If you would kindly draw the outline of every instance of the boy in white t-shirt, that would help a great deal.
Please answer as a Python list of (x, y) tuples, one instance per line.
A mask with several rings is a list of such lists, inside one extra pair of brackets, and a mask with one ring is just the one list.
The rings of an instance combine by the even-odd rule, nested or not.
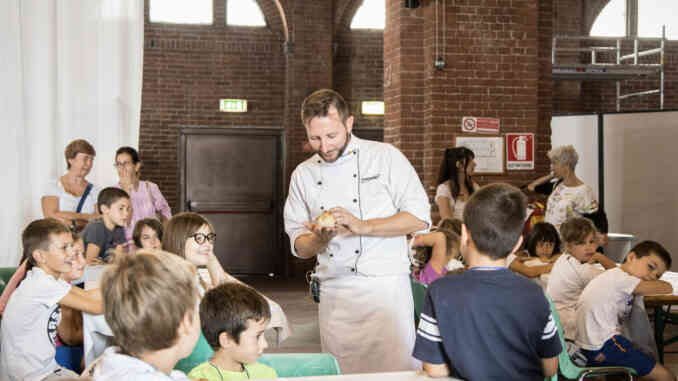
[(101, 297), (98, 290), (86, 291), (70, 285), (61, 278), (63, 274), (70, 272), (74, 265), (73, 240), (72, 234), (68, 227), (56, 219), (48, 218), (33, 221), (22, 231), (23, 257), (22, 262), (26, 260), (26, 275), (11, 296), (3, 315), (0, 333), (0, 380), (21, 381), (55, 380), (76, 374), (58, 365), (55, 359), (57, 330), (61, 319), (61, 306), (94, 314), (101, 314), (102, 308)]
[(562, 324), (565, 338), (569, 340), (574, 340), (576, 333), (575, 311), (577, 302), (581, 293), (589, 282), (604, 271), (594, 263), (599, 262), (605, 269), (613, 268), (617, 265), (603, 254), (596, 252), (598, 244), (596, 238), (596, 228), (590, 220), (582, 217), (574, 217), (562, 224), (560, 232), (565, 251), (554, 264), (550, 274), (546, 290), (546, 294), (550, 297), (556, 308)]
[(667, 282), (658, 280), (667, 268), (671, 267), (671, 256), (661, 245), (653, 241), (644, 241), (635, 246), (629, 253), (625, 262), (618, 268), (608, 270), (590, 282), (584, 290), (577, 305), (576, 316), (577, 331), (575, 343), (581, 347), (581, 351), (587, 359), (589, 366), (626, 366), (634, 369), (641, 378), (652, 380), (676, 380), (674, 375), (650, 356), (642, 352), (633, 346), (630, 340), (620, 334), (622, 322), (630, 316), (634, 295), (668, 294), (672, 292), (672, 286)]
[(141, 249), (134, 255), (123, 256), (106, 270), (101, 280), (105, 318), (114, 335), (117, 346), (108, 348), (93, 367), (92, 374), (95, 381), (125, 380), (148, 381), (175, 380), (190, 381), (183, 372), (173, 369), (177, 362), (191, 353), (197, 342), (200, 334), (200, 319), (198, 307), (199, 295), (195, 266), (176, 255), (158, 250)]

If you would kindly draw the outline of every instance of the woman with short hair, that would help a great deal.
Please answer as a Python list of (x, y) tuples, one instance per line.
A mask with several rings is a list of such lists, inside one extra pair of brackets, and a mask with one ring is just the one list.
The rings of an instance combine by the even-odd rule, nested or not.
[(67, 166), (67, 172), (53, 181), (50, 181), (41, 200), (42, 211), (45, 218), (54, 218), (70, 226), (73, 231), (81, 231), (87, 223), (98, 216), (96, 204), (99, 191), (99, 187), (87, 181), (86, 177), (91, 171), (96, 151), (90, 143), (83, 139), (78, 139), (69, 143), (66, 148), (64, 154)]
[(578, 154), (572, 145), (567, 145), (554, 148), (547, 153), (551, 163), (551, 172), (527, 185), (529, 190), (548, 195), (547, 203), (544, 221), (553, 224), (559, 232), (560, 226), (563, 222), (572, 217), (581, 217), (596, 212), (598, 208), (598, 203), (591, 187), (578, 178), (574, 172), (579, 158)]

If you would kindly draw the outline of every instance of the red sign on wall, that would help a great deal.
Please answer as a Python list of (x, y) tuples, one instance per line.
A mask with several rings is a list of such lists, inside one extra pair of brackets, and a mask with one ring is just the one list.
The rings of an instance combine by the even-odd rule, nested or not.
[(534, 170), (534, 151), (535, 149), (534, 138), (534, 133), (507, 133), (506, 136), (507, 164), (506, 166), (507, 170)]
[(476, 117), (462, 117), (462, 131), (470, 133), (480, 133), (499, 134), (500, 124), (500, 120), (496, 118)]

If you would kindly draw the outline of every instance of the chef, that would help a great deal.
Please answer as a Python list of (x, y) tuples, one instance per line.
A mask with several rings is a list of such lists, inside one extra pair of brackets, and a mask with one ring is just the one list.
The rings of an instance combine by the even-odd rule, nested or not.
[[(309, 143), (315, 154), (296, 168), (292, 175), (284, 212), (285, 229), (290, 238), (292, 253), (299, 258), (317, 257), (318, 263), (313, 276), (319, 283), (319, 321), (322, 349), (336, 356), (343, 373), (385, 372), (418, 369), (420, 365), (411, 355), (415, 339), (413, 301), (409, 277), (407, 234), (426, 230), (430, 225), (430, 207), (427, 195), (414, 169), (405, 156), (393, 145), (360, 139), (352, 134), (353, 118), (344, 99), (333, 90), (323, 89), (313, 93), (303, 101), (301, 115)], [(313, 221), (324, 212), (330, 212), (334, 225), (326, 219), (321, 225)]]

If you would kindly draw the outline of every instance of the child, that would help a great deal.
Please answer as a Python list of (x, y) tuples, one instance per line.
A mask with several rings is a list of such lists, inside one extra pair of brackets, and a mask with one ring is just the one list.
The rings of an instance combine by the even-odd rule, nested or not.
[(113, 260), (116, 254), (122, 251), (122, 246), (126, 241), (124, 228), (130, 215), (130, 200), (128, 194), (119, 188), (109, 187), (102, 190), (99, 194), (97, 202), (98, 208), (103, 218), (94, 220), (87, 224), (82, 234), (86, 249), (86, 257), (88, 264), (93, 265), (105, 263)]
[(61, 316), (59, 305), (94, 314), (102, 314), (101, 297), (95, 292), (88, 292), (72, 286), (61, 278), (63, 274), (71, 271), (73, 266), (72, 235), (68, 227), (55, 219), (48, 218), (31, 222), (22, 233), (23, 251), (23, 259), (27, 260), (25, 277), (10, 298), (3, 316), (0, 336), (2, 351), (0, 351), (0, 379), (13, 381), (26, 380), (42, 380), (76, 374), (59, 366), (55, 360), (55, 341)]
[(425, 234), (416, 235), (413, 239), (412, 247), (415, 248), (413, 271), (413, 278), (419, 282), (427, 285), (445, 275), (448, 272), (447, 265), (459, 251), (459, 235), (449, 228), (449, 223), (441, 223), (438, 229), (429, 233)]
[[(507, 258), (508, 267), (515, 272), (529, 278), (538, 278), (543, 274), (547, 274), (551, 272), (554, 263), (559, 256), (553, 254), (560, 253), (560, 239), (557, 231), (553, 225), (549, 223), (541, 222), (534, 225), (527, 236), (524, 254), (520, 253), (516, 255), (512, 254)], [(529, 265), (524, 263), (537, 259), (538, 264), (534, 265)]]
[(576, 335), (576, 344), (580, 346), (589, 366), (623, 366), (633, 368), (641, 378), (652, 380), (676, 380), (671, 372), (648, 355), (635, 348), (629, 340), (620, 334), (622, 321), (629, 317), (634, 296), (639, 295), (667, 294), (672, 293), (672, 285), (659, 279), (665, 270), (671, 266), (671, 256), (661, 245), (653, 241), (644, 241), (635, 246), (628, 255), (626, 260), (620, 267), (608, 270), (594, 279), (586, 286), (579, 299), (576, 312), (576, 321), (578, 329)]
[(161, 244), (163, 236), (163, 226), (161, 222), (154, 218), (147, 218), (140, 220), (136, 224), (132, 236), (136, 248), (161, 249)]
[(188, 375), (190, 379), (205, 379), (209, 381), (224, 381), (246, 379), (261, 379), (278, 378), (275, 370), (256, 361), (268, 345), (264, 336), (264, 332), (269, 322), (271, 316), (269, 306), (266, 300), (252, 288), (241, 284), (231, 282), (222, 284), (208, 291), (203, 298), (200, 304), (200, 314), (202, 331), (207, 341), (214, 350), (214, 355), (210, 360), (195, 367)]
[(198, 339), (200, 332), (200, 320), (198, 308), (199, 295), (196, 280), (195, 268), (180, 257), (165, 252), (140, 250), (135, 255), (123, 256), (105, 271), (101, 281), (105, 318), (113, 333), (118, 347), (108, 347), (93, 369), (93, 380), (189, 380), (184, 373), (172, 369), (178, 360), (190, 354)]
[[(522, 242), (521, 234), (526, 211), (526, 197), (516, 188), (507, 184), (492, 184), (481, 188), (472, 195), (465, 207), (461, 238), (461, 250), (468, 268), (465, 272), (442, 278), (429, 286), (425, 308), (421, 315), (413, 356), (424, 362), (424, 371), (431, 377), (449, 376), (453, 368), (456, 376), (468, 380), (541, 380), (556, 374), (561, 345), (548, 303), (541, 288), (532, 282), (511, 272), (505, 267), (506, 256), (519, 248)], [(491, 353), (500, 353), (498, 358)]]
[(600, 253), (595, 252), (598, 246), (596, 228), (589, 219), (581, 217), (575, 217), (567, 220), (561, 225), (560, 233), (565, 247), (565, 252), (557, 260), (549, 276), (546, 292), (554, 304), (558, 312), (566, 339), (571, 341), (575, 339), (576, 331), (575, 313), (577, 300), (586, 286), (592, 279), (601, 274), (604, 270), (594, 264), (597, 260), (605, 269), (615, 268), (616, 264)]
[[(196, 275), (201, 298), (209, 290), (224, 282), (232, 282), (241, 283), (238, 279), (229, 274), (224, 270), (214, 252), (214, 246), (217, 236), (210, 222), (200, 214), (189, 212), (184, 212), (173, 216), (167, 223), (163, 237), (163, 249), (184, 258), (190, 263), (199, 268), (200, 276)], [(266, 298), (271, 311), (270, 328), (277, 329), (279, 340), (283, 340), (289, 336), (289, 327), (285, 313), (276, 302)], [(177, 367), (189, 371), (210, 358), (203, 355), (212, 351), (204, 340), (200, 340), (199, 345), (189, 357), (181, 360)], [(202, 269), (206, 267), (206, 272)]]
[[(58, 364), (77, 373), (82, 372), (81, 361), (83, 354), (83, 321), (81, 312), (65, 306), (61, 306), (61, 318), (57, 330), (57, 336), (55, 340), (56, 352), (56, 360)], [(73, 255), (72, 268), (70, 272), (62, 274), (61, 279), (73, 285), (77, 281), (82, 278), (86, 265), (86, 261), (84, 257), (84, 244), (82, 238), (73, 232)]]

